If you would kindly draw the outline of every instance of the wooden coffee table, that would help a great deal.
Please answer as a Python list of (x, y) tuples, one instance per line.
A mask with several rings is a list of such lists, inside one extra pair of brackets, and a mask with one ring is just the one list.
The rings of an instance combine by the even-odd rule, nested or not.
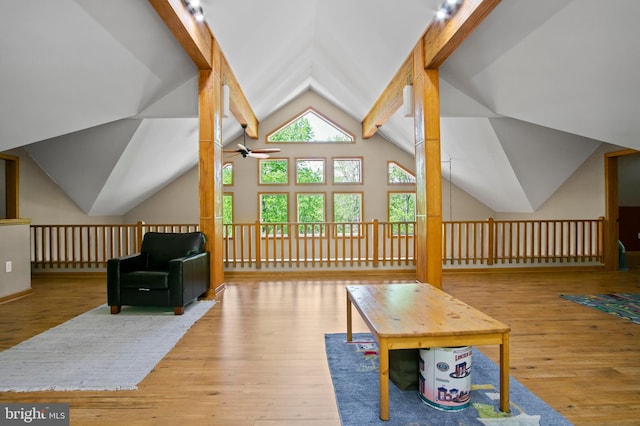
[(500, 411), (509, 412), (509, 327), (429, 284), (411, 283), (395, 284), (357, 285), (346, 286), (347, 300), (347, 340), (352, 342), (352, 304), (357, 309), (378, 343), (379, 349), (379, 390), (380, 406), (379, 417), (383, 420), (389, 420), (389, 350), (418, 348), (487, 345), (495, 344), (500, 345)]

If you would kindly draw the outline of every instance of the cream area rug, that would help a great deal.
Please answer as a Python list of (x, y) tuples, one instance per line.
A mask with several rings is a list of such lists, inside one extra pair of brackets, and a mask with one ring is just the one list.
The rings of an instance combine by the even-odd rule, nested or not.
[(174, 315), (173, 310), (168, 308), (136, 307), (123, 306), (121, 314), (111, 315), (108, 305), (100, 306), (0, 353), (0, 392), (24, 392), (53, 390), (60, 391), (83, 390), (133, 390), (174, 346), (189, 329), (196, 322), (214, 305), (216, 301), (197, 301), (187, 306), (183, 315)]

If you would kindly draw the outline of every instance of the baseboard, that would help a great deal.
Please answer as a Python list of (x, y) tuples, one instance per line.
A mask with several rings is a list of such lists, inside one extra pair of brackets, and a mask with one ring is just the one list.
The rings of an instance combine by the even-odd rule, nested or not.
[(33, 289), (30, 289), (9, 295), (2, 297), (0, 297), (0, 304), (2, 304), (17, 300), (30, 295), (34, 293)]

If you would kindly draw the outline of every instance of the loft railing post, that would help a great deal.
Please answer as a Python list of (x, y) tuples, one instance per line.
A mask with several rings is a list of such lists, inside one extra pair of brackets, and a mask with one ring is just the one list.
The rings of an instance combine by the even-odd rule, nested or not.
[(488, 237), (487, 260), (487, 265), (493, 265), (494, 263), (495, 230), (495, 226), (494, 219), (490, 217), (487, 219), (488, 233), (487, 231)]
[(136, 253), (141, 251), (141, 246), (144, 233), (144, 226), (145, 222), (143, 221), (138, 221), (136, 225), (136, 244), (135, 251)]
[(598, 242), (597, 240), (598, 254), (598, 259), (601, 263), (605, 263), (604, 254), (605, 249), (604, 248), (604, 235), (605, 217), (599, 216), (597, 224), (597, 234)]
[(372, 249), (373, 265), (374, 267), (378, 267), (379, 257), (379, 223), (378, 219), (374, 219), (373, 222), (373, 245)]
[(256, 220), (255, 225), (255, 233), (254, 231), (255, 239), (255, 245), (256, 261), (255, 265), (256, 269), (260, 269), (261, 267), (261, 237), (260, 222)]

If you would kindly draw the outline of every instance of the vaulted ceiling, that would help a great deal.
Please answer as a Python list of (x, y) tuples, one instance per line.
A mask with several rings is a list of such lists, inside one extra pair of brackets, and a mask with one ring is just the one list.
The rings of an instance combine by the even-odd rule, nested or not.
[[(198, 134), (196, 68), (146, 0), (25, 0), (0, 4), (0, 152), (21, 146), (88, 215), (123, 214), (197, 164)], [(452, 182), (496, 212), (535, 212), (603, 142), (640, 150), (640, 91), (637, 46), (640, 36), (640, 1), (618, 0), (607, 3), (595, 0), (503, 0), (440, 69), (442, 160), (451, 160)], [(307, 90), (313, 90), (361, 122), (430, 22), (442, 0), (269, 0), (202, 0), (206, 18), (259, 121)], [(379, 131), (388, 141), (413, 154), (413, 121), (397, 112)], [(225, 118), (222, 140), (229, 141), (241, 133), (238, 122)]]

